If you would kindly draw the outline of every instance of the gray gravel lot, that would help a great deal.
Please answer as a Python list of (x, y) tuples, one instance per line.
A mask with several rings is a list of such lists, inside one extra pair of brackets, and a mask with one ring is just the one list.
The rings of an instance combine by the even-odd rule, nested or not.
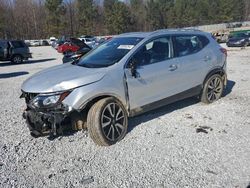
[(189, 99), (181, 101), (130, 120), (130, 129), (127, 135), (122, 141), (111, 147), (97, 147), (85, 132), (79, 132), (73, 135), (58, 138), (52, 141), (45, 137), (35, 139), (30, 136), (28, 129), (22, 117), (22, 112), (25, 107), (24, 101), (19, 99), (21, 83), (31, 75), (47, 67), (53, 66), (61, 63), (62, 56), (50, 47), (31, 48), (34, 58), (29, 62), (18, 65), (13, 65), (7, 62), (0, 62), (0, 171), (0, 187), (210, 187), (233, 187), (246, 188), (250, 182), (250, 47), (246, 49), (230, 49), (228, 60), (228, 87), (223, 98), (214, 104), (205, 105), (194, 99)]

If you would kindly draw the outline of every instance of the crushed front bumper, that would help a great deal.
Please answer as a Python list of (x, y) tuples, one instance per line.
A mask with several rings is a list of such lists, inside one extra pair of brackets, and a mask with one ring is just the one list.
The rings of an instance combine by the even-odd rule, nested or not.
[(54, 135), (54, 136), (62, 133), (62, 129), (63, 121), (65, 120), (65, 116), (63, 114), (57, 113), (49, 113), (39, 112), (32, 110), (28, 109), (23, 112), (23, 118), (26, 119), (26, 122), (31, 133), (31, 135), (36, 137), (48, 135)]

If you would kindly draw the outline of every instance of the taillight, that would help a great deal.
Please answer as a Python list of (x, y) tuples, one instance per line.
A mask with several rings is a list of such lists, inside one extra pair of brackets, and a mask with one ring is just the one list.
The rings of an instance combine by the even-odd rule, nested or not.
[(224, 54), (226, 55), (227, 58), (227, 50), (224, 48), (220, 48), (220, 51)]

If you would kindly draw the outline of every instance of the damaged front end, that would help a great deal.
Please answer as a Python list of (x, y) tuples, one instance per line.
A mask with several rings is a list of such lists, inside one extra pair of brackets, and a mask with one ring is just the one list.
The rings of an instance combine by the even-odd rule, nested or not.
[[(64, 130), (77, 130), (83, 127), (83, 122), (78, 121), (83, 119), (80, 113), (73, 111), (72, 108), (62, 103), (63, 100), (69, 95), (71, 91), (65, 91), (63, 92), (52, 93), (46, 94), (39, 94), (23, 92), (20, 98), (25, 98), (27, 106), (26, 110), (23, 112), (23, 116), (27, 123), (30, 130), (32, 136), (36, 137), (48, 135), (53, 136), (62, 135)], [(81, 126), (75, 124), (81, 124)]]

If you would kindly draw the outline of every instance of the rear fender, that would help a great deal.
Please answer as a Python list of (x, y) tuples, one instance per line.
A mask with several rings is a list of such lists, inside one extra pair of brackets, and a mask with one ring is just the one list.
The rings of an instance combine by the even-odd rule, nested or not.
[(223, 68), (218, 68), (211, 70), (207, 75), (204, 80), (203, 83), (203, 88), (206, 82), (212, 75), (217, 74), (221, 75), (222, 79), (223, 79), (224, 87), (226, 87), (227, 83), (227, 75), (225, 71), (224, 72)]

